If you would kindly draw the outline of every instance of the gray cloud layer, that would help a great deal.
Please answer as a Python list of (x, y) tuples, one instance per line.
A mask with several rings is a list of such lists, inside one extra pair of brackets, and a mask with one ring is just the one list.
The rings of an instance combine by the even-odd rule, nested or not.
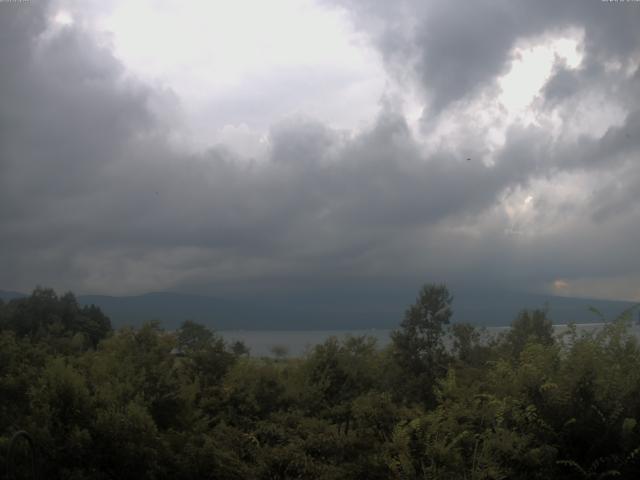
[[(442, 280), (460, 284), (538, 288), (558, 278), (573, 279), (589, 291), (601, 285), (604, 296), (640, 295), (640, 288), (618, 280), (639, 281), (640, 197), (636, 190), (640, 180), (640, 29), (640, 4), (610, 5), (600, 2), (476, 2), (463, 6), (455, 2), (405, 3), (371, 2), (365, 12), (359, 2), (343, 4), (352, 12), (355, 23), (372, 37), (393, 73), (421, 86), (425, 95), (425, 117), (442, 114), (491, 85), (506, 70), (515, 41), (569, 27), (585, 28), (584, 64), (576, 71), (558, 63), (539, 100), (543, 112), (555, 109), (564, 122), (559, 135), (543, 125), (512, 125), (492, 164), (461, 156), (459, 151), (483, 151), (483, 142), (472, 121), (445, 144), (428, 148), (415, 138), (403, 115), (390, 104), (360, 133), (337, 131), (305, 117), (271, 126), (269, 159), (251, 163), (220, 147), (196, 155), (184, 153), (170, 141), (171, 125), (151, 108), (168, 94), (127, 78), (125, 68), (80, 25), (45, 37), (47, 6), (40, 3), (0, 4), (0, 64), (5, 65), (0, 83), (0, 288), (28, 289), (39, 283), (83, 291), (119, 293), (178, 289), (212, 293), (279, 288), (330, 288), (360, 284), (376, 286)], [(601, 136), (568, 135), (573, 116), (598, 106), (595, 97), (624, 111), (623, 123), (606, 128)], [(503, 204), (535, 187), (532, 212), (508, 217)], [(607, 60), (621, 64), (616, 71), (607, 70)]]
[(490, 82), (506, 70), (510, 51), (518, 40), (571, 27), (583, 28), (585, 32), (585, 74), (599, 71), (604, 60), (619, 59), (623, 61), (637, 57), (640, 34), (637, 25), (640, 12), (632, 2), (624, 5), (594, 0), (569, 0), (565, 1), (543, 0), (534, 2), (501, 0), (484, 0), (467, 3), (434, 0), (427, 2), (408, 0), (390, 3), (383, 0), (368, 2), (348, 0), (331, 0), (330, 3), (344, 6), (351, 12), (355, 23), (371, 35), (390, 67), (399, 74), (416, 80), (429, 96), (431, 111), (436, 114), (453, 102), (458, 101)]

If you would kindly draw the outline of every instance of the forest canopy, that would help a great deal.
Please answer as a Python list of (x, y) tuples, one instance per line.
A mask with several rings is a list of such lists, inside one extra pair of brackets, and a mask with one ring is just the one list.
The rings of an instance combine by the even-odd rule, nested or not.
[[(629, 311), (595, 331), (580, 331), (571, 325), (560, 334), (555, 333), (547, 310), (521, 311), (509, 330), (493, 337), (469, 324), (449, 324), (455, 301), (445, 285), (426, 285), (407, 309), (388, 347), (379, 348), (370, 337), (330, 338), (301, 357), (253, 357), (243, 344), (228, 344), (219, 334), (196, 322), (185, 321), (177, 331), (167, 331), (152, 321), (139, 328), (112, 329), (108, 317), (96, 307), (80, 307), (71, 293), (59, 296), (50, 289), (37, 288), (29, 297), (0, 304), (0, 460), (5, 463), (12, 435), (24, 429), (33, 438), (40, 478), (55, 479), (425, 479), (577, 479), (613, 477), (630, 478), (640, 475), (640, 347), (633, 333)], [(16, 473), (24, 473), (26, 451), (12, 459)]]

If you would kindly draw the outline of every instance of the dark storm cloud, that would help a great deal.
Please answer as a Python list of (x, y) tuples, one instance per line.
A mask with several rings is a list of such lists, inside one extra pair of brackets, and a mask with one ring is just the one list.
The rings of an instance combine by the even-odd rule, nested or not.
[(400, 2), (333, 0), (329, 3), (346, 6), (355, 22), (374, 39), (387, 63), (401, 75), (408, 75), (420, 84), (430, 100), (430, 113), (437, 114), (451, 104), (468, 96), (492, 81), (507, 69), (511, 51), (517, 41), (571, 27), (585, 28), (586, 66), (615, 58), (626, 60), (632, 52), (636, 52), (640, 41), (640, 31), (637, 27), (640, 16), (640, 9), (630, 1), (627, 5), (591, 0), (569, 0), (565, 1), (545, 0), (532, 2), (501, 0), (483, 0), (465, 3), (440, 0), (426, 2), (406, 0)]
[[(580, 262), (591, 250), (609, 251), (592, 271), (609, 274), (638, 270), (637, 260), (628, 260), (637, 226), (619, 227), (624, 219), (637, 219), (638, 139), (637, 78), (615, 81), (616, 93), (605, 92), (629, 108), (624, 125), (612, 128), (600, 138), (557, 139), (541, 126), (512, 126), (492, 166), (459, 151), (474, 149), (474, 125), (469, 126), (470, 137), (453, 135), (449, 145), (427, 149), (414, 138), (405, 118), (390, 105), (359, 134), (336, 130), (311, 119), (295, 118), (271, 126), (269, 159), (253, 163), (219, 147), (200, 154), (187, 154), (170, 141), (170, 126), (151, 106), (163, 103), (166, 93), (129, 79), (122, 65), (80, 25), (45, 35), (47, 5), (33, 2), (27, 7), (0, 3), (0, 64), (13, 67), (0, 75), (0, 262), (0, 287), (26, 290), (37, 283), (86, 291), (123, 292), (180, 288), (204, 290), (282, 285), (396, 282), (431, 279), (510, 284), (528, 277), (545, 282), (559, 273), (587, 276), (589, 265)], [(405, 58), (413, 68), (405, 71), (428, 90), (434, 111), (444, 111), (453, 102), (476, 91), (505, 69), (508, 53), (516, 40), (565, 26), (585, 26), (587, 51), (584, 70), (567, 72), (558, 66), (544, 93), (549, 106), (565, 106), (611, 81), (598, 59), (609, 56), (625, 61), (630, 52), (638, 52), (637, 32), (630, 30), (629, 12), (598, 9), (590, 3), (479, 2), (471, 4), (433, 3), (423, 7), (405, 1), (397, 8), (384, 1), (369, 13), (362, 28), (370, 28), (391, 68), (400, 69)], [(545, 215), (571, 215), (566, 227), (527, 244), (524, 256), (520, 239), (504, 234), (509, 222), (497, 206), (505, 194), (560, 173), (597, 175), (611, 168), (625, 175), (621, 182), (614, 175), (604, 176), (588, 205), (558, 205), (549, 199)], [(620, 239), (593, 230), (592, 220), (621, 228), (626, 236)], [(413, 12), (413, 30), (405, 28)]]
[[(148, 92), (145, 88), (128, 85), (119, 79), (123, 68), (107, 51), (97, 47), (91, 38), (76, 30), (64, 31), (47, 41), (40, 37), (44, 28), (43, 18), (46, 11), (43, 4), (2, 5), (3, 65), (9, 66), (0, 77), (2, 100), (0, 111), (0, 142), (2, 153), (0, 164), (4, 194), (16, 195), (16, 201), (4, 203), (5, 208), (47, 208), (46, 204), (38, 205), (33, 202), (92, 189), (97, 173), (110, 161), (122, 154), (122, 149), (133, 136), (143, 134), (152, 124), (145, 103)], [(28, 206), (24, 202), (24, 198), (33, 200)]]
[(578, 73), (563, 67), (561, 67), (554, 72), (552, 76), (546, 84), (544, 90), (544, 97), (547, 102), (554, 103), (566, 99), (574, 94), (575, 92), (580, 90), (580, 77)]
[[(345, 2), (339, 0), (333, 3), (346, 6), (356, 24), (373, 38), (391, 69), (404, 78), (413, 79), (426, 94), (424, 119), (428, 121), (454, 103), (465, 99), (491, 84), (508, 69), (511, 49), (520, 41), (570, 28), (584, 29), (584, 57), (580, 68), (572, 71), (559, 62), (542, 92), (547, 109), (562, 106), (579, 117), (577, 106), (595, 94), (604, 94), (608, 102), (619, 105), (628, 112), (622, 126), (609, 128), (602, 138), (583, 137), (558, 143), (547, 131), (513, 129), (508, 132), (506, 145), (500, 152), (497, 168), (492, 172), (500, 177), (489, 191), (495, 192), (506, 186), (526, 183), (540, 176), (552, 177), (559, 172), (587, 170), (601, 176), (588, 205), (581, 205), (581, 215), (601, 221), (627, 215), (632, 226), (631, 214), (637, 214), (638, 194), (635, 181), (639, 174), (640, 133), (638, 122), (640, 102), (640, 70), (638, 66), (640, 9), (637, 4), (594, 1), (545, 1), (535, 2), (483, 1), (467, 3), (438, 1), (430, 2), (406, 1), (394, 6), (388, 2)], [(607, 72), (606, 62), (618, 63), (621, 68)], [(622, 72), (635, 67), (635, 72), (627, 79)], [(548, 245), (549, 251), (562, 249)], [(575, 120), (568, 116), (567, 125)], [(615, 172), (607, 177), (603, 172)]]

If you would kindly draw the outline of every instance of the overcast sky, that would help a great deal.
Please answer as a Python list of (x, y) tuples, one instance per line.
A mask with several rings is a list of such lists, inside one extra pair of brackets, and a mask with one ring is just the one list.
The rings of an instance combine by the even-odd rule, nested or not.
[(152, 291), (178, 291), (225, 296), (363, 288), (383, 293), (387, 288), (437, 281), (463, 288), (500, 288), (581, 296), (640, 300), (640, 2), (588, 0), (387, 1), (333, 0), (212, 1), (208, 0), (33, 0), (0, 3), (0, 289), (28, 291), (38, 284), (79, 293), (134, 294)]

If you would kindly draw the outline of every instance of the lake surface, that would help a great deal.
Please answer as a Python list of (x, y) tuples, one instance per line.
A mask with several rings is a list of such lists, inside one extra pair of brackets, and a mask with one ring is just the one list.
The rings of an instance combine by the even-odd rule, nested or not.
[[(376, 338), (378, 347), (383, 347), (389, 344), (391, 329), (370, 329), (366, 330), (333, 330), (299, 331), (235, 330), (219, 331), (227, 342), (242, 340), (249, 348), (252, 356), (273, 356), (272, 349), (276, 347), (285, 347), (288, 356), (301, 356), (318, 344), (322, 343), (332, 336), (342, 338), (349, 335), (354, 336), (370, 336)], [(602, 327), (603, 323), (591, 323), (587, 324), (576, 324), (578, 330), (590, 330)], [(507, 330), (511, 327), (486, 327), (487, 334), (493, 335)], [(554, 325), (556, 332), (561, 333), (567, 325)], [(640, 336), (640, 327), (634, 325), (633, 331)]]

